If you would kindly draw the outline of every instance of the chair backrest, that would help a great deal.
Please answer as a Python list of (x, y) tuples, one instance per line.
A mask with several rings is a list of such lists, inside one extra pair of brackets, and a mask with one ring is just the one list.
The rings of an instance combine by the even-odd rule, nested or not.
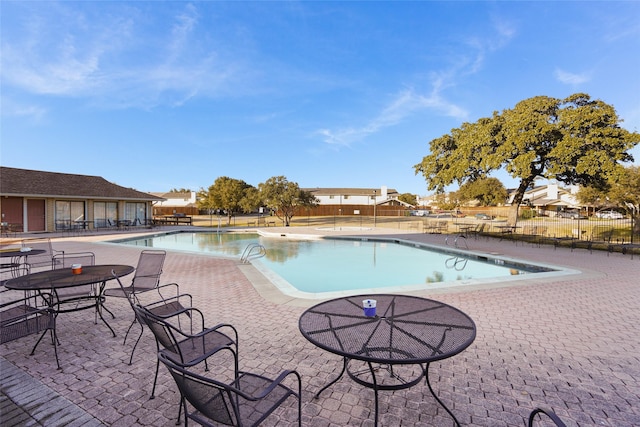
[(134, 292), (138, 292), (156, 288), (158, 286), (162, 272), (163, 265), (166, 255), (166, 251), (156, 250), (143, 250), (140, 255), (132, 283), (132, 285)]
[(55, 250), (54, 252), (50, 238), (37, 238), (35, 239), (26, 239), (22, 240), (22, 247), (40, 250), (44, 250), (45, 252), (41, 254), (28, 256), (27, 261), (31, 269), (38, 268), (46, 268), (50, 269), (53, 268)]
[[(181, 367), (174, 363), (161, 351), (158, 355), (159, 360), (166, 366), (174, 379), (182, 396), (203, 416), (209, 419), (222, 424), (236, 426), (241, 425), (239, 418), (239, 408), (233, 403), (238, 401), (233, 397), (238, 391), (232, 387), (208, 377), (204, 377)], [(188, 416), (185, 407), (185, 417)]]
[(147, 325), (154, 335), (159, 350), (162, 348), (174, 355), (176, 360), (184, 362), (184, 359), (176, 337), (176, 333), (180, 334), (180, 330), (159, 317), (154, 315), (145, 308), (138, 304), (133, 307), (138, 320)]
[(83, 266), (90, 266), (95, 265), (95, 254), (92, 252), (79, 252), (77, 253), (63, 253), (54, 255), (53, 258), (55, 260), (53, 264), (54, 269), (71, 268), (75, 264), (80, 264)]
[[(95, 254), (92, 252), (80, 252), (76, 253), (63, 253), (57, 254), (52, 257), (53, 261), (52, 265), (54, 269), (59, 269), (70, 268), (75, 264), (80, 264), (83, 266), (90, 266), (95, 265)], [(87, 285), (77, 286), (57, 289), (56, 294), (59, 298), (64, 298), (73, 296), (88, 295), (94, 290), (94, 284), (89, 284)]]

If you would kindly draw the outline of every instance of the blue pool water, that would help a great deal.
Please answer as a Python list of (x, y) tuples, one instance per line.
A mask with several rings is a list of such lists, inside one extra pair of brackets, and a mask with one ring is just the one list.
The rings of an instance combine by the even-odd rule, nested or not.
[(239, 259), (249, 244), (262, 244), (266, 249), (266, 256), (253, 261), (254, 265), (274, 282), (284, 283), (292, 286), (301, 293), (309, 294), (345, 292), (376, 289), (409, 290), (441, 287), (443, 283), (466, 284), (503, 278), (535, 272), (550, 271), (548, 268), (470, 254), (445, 253), (426, 249), (417, 243), (364, 239), (342, 239), (296, 240), (260, 236), (256, 234), (230, 233), (181, 232), (118, 242), (126, 244), (164, 249), (197, 252)]

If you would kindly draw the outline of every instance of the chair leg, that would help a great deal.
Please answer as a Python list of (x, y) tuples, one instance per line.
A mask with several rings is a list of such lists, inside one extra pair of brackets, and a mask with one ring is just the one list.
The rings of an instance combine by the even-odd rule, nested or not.
[(187, 426), (188, 421), (186, 404), (186, 400), (182, 394), (181, 392), (180, 398), (179, 413), (176, 421), (176, 425), (180, 425), (181, 414), (184, 408), (185, 423), (185, 426)]
[(154, 381), (151, 394), (150, 399), (154, 399), (155, 397), (155, 389), (156, 387), (159, 370), (159, 368), (160, 362), (158, 358), (156, 365), (156, 369), (154, 379)]
[[(125, 346), (128, 335), (130, 332), (133, 326), (137, 321), (135, 317), (132, 323), (129, 326), (126, 333), (124, 339), (123, 344)], [(141, 326), (142, 328), (142, 325)]]
[[(141, 324), (141, 330), (139, 335), (132, 349), (130, 358), (129, 365), (131, 365), (134, 354), (138, 344), (143, 334), (143, 328)], [(126, 336), (125, 338), (125, 343), (126, 341)]]

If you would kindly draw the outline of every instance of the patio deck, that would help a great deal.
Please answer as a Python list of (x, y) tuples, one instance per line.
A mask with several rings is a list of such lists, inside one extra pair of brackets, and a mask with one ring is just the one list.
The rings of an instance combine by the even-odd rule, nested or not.
[[(456, 357), (431, 365), (434, 389), (465, 426), (521, 426), (531, 410), (539, 406), (551, 408), (569, 425), (640, 426), (640, 274), (640, 258), (621, 254), (520, 244), (492, 239), (469, 240), (469, 248), (578, 269), (581, 273), (543, 280), (535, 278), (448, 291), (427, 289), (413, 294), (439, 300), (464, 310), (477, 324), (477, 339), (468, 349)], [(0, 346), (1, 393), (0, 418), (1, 425), (49, 425), (174, 426), (179, 397), (172, 379), (162, 369), (155, 399), (149, 400), (155, 365), (155, 342), (146, 329), (131, 366), (127, 364), (132, 345), (131, 340), (123, 347), (122, 340), (133, 314), (125, 300), (109, 299), (107, 305), (117, 317), (109, 322), (119, 335), (115, 338), (88, 313), (64, 314), (58, 318), (59, 354), (62, 371), (57, 370), (52, 346), (43, 341), (33, 356), (28, 356), (37, 337), (33, 335)], [(303, 424), (307, 426), (372, 426), (373, 392), (343, 378), (315, 401), (310, 398), (341, 369), (341, 360), (307, 343), (298, 330), (297, 319), (305, 308), (319, 301), (292, 299), (272, 289), (252, 267), (205, 255), (168, 252), (162, 282), (179, 282), (182, 291), (194, 295), (194, 304), (205, 312), (210, 325), (221, 322), (232, 323), (240, 333), (240, 368), (271, 375), (285, 368), (296, 368), (303, 376)], [(380, 393), (380, 426), (451, 426), (451, 419), (434, 401), (425, 385), (406, 390)], [(135, 264), (140, 248), (98, 243), (107, 235), (91, 234), (54, 239), (54, 248), (69, 251), (94, 251), (97, 263)], [(376, 229), (368, 232), (444, 245), (443, 235), (399, 234), (397, 230)], [(291, 407), (278, 412), (263, 425), (292, 426)], [(270, 232), (313, 234), (315, 229), (289, 227), (280, 229), (268, 228)]]

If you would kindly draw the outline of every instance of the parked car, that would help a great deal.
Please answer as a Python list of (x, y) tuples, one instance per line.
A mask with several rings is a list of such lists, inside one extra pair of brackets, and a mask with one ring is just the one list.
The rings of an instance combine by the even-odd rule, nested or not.
[(476, 219), (481, 220), (492, 220), (492, 217), (489, 215), (485, 213), (477, 213), (475, 216)]
[(586, 219), (586, 216), (580, 214), (580, 212), (575, 210), (571, 210), (569, 211), (561, 211), (557, 212), (556, 216), (560, 218), (581, 219)]
[(596, 215), (597, 218), (606, 219), (623, 219), (624, 215), (621, 213), (617, 211), (610, 209), (606, 209), (608, 210), (602, 210), (597, 212)]

